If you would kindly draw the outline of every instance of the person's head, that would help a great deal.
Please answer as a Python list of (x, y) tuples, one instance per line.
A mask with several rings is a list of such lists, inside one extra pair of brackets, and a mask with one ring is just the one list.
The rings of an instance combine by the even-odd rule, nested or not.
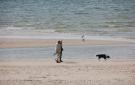
[(61, 44), (61, 41), (59, 39), (58, 44)]
[(61, 43), (62, 45), (62, 40), (60, 41)]

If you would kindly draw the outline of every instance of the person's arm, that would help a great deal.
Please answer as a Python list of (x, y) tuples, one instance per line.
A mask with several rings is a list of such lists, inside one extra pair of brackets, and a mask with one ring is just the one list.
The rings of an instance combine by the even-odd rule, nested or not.
[(64, 51), (63, 46), (62, 49), (61, 47), (62, 51)]

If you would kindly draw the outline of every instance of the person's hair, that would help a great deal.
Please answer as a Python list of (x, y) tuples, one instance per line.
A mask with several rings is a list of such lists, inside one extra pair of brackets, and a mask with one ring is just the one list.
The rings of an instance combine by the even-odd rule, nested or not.
[(60, 41), (61, 43), (62, 45), (62, 40)]
[(58, 44), (61, 44), (61, 41), (59, 39)]

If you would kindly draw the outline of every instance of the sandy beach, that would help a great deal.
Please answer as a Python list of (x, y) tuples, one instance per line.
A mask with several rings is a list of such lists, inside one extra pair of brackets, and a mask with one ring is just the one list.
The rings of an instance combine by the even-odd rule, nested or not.
[(113, 44), (117, 45), (129, 43), (128, 41), (124, 41), (110, 40), (92, 40), (94, 39), (90, 40), (86, 40), (84, 43), (81, 39), (26, 39), (12, 38), (0, 38), (0, 48), (9, 48), (24, 47), (35, 47), (50, 46), (55, 46), (57, 41), (59, 40), (63, 40), (63, 44), (66, 45), (72, 45), (70, 46), (79, 45), (108, 45)]
[[(133, 59), (110, 59), (106, 61), (103, 60), (99, 61), (95, 58), (96, 59), (64, 59), (63, 63), (58, 64), (53, 60), (55, 59), (30, 59), (24, 58), (26, 59), (0, 59), (0, 85), (135, 85), (135, 60)], [(56, 39), (17, 39), (13, 39), (1, 38), (0, 41), (0, 48), (15, 48), (34, 47), (51, 46), (55, 46), (57, 41)], [(119, 45), (129, 43), (129, 42), (120, 41), (102, 40), (87, 40), (84, 42), (78, 39), (77, 40), (73, 39), (66, 39), (64, 40), (63, 41), (64, 45), (68, 46), (68, 45), (72, 46), (79, 45), (79, 46), (86, 45)]]
[(123, 60), (121, 59), (117, 60), (99, 61), (95, 59), (65, 59), (64, 62), (59, 64), (55, 63), (55, 61), (50, 59), (34, 60), (35, 59), (27, 60), (29, 59), (25, 60), (6, 60), (0, 61), (0, 85), (135, 85), (135, 60)]
[[(135, 0), (0, 0), (0, 85), (135, 85)], [(60, 57), (62, 53), (62, 63), (56, 63), (56, 58), (58, 58), (57, 51), (61, 51), (59, 57)], [(102, 59), (99, 61), (97, 56), (95, 56), (99, 54), (106, 54), (107, 60)], [(58, 43), (59, 40), (62, 40), (63, 44)], [(59, 49), (56, 51), (57, 47)]]

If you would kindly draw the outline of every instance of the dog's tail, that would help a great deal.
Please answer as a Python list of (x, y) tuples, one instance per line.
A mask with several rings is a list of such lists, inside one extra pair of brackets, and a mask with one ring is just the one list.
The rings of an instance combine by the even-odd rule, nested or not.
[(97, 58), (99, 55), (96, 55)]

